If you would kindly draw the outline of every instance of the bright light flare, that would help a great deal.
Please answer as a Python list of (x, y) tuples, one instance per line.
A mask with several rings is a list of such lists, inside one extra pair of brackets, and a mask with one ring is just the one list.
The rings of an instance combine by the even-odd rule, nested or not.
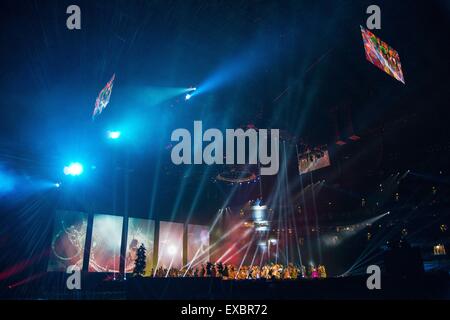
[(82, 174), (83, 172), (83, 167), (80, 163), (76, 162), (75, 163), (71, 163), (69, 166), (65, 166), (64, 169), (64, 174), (67, 175), (74, 176), (78, 176)]
[(115, 140), (120, 138), (121, 134), (121, 132), (119, 131), (108, 131), (108, 138)]
[(177, 252), (177, 247), (173, 245), (170, 245), (167, 249), (168, 254), (172, 256), (176, 254)]

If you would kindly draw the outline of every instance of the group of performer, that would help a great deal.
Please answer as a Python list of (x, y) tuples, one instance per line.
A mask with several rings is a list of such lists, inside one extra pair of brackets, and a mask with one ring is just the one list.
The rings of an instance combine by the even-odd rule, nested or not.
[(243, 266), (237, 267), (231, 264), (224, 264), (219, 262), (215, 264), (209, 262), (192, 268), (184, 267), (180, 269), (174, 268), (168, 269), (160, 267), (152, 271), (150, 276), (163, 278), (166, 277), (213, 277), (220, 278), (224, 280), (236, 280), (259, 279), (275, 280), (300, 279), (298, 278), (310, 279), (327, 278), (326, 270), (324, 265), (312, 266), (311, 264), (307, 269), (304, 265), (298, 266), (291, 263), (285, 266), (277, 263), (260, 266)]

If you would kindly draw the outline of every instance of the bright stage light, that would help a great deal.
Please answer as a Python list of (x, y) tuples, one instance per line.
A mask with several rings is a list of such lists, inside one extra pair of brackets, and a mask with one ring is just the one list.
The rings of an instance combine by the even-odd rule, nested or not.
[(277, 243), (277, 239), (271, 239), (268, 241), (272, 244), (276, 244)]
[(252, 207), (252, 215), (254, 220), (256, 221), (260, 221), (265, 219), (267, 214), (267, 206), (262, 206), (258, 204)]
[(119, 131), (108, 131), (108, 136), (109, 138), (114, 140), (120, 138), (121, 134), (121, 132)]
[(53, 185), (57, 188), (60, 188), (61, 184), (62, 183), (57, 182)]
[(68, 166), (64, 167), (64, 174), (66, 175), (77, 176), (82, 174), (83, 172), (83, 167), (80, 163), (76, 162), (74, 163), (72, 163)]
[(190, 94), (186, 94), (185, 99), (186, 101), (191, 99), (192, 95)]
[(168, 254), (172, 256), (176, 254), (177, 252), (177, 247), (173, 245), (170, 245), (167, 250)]

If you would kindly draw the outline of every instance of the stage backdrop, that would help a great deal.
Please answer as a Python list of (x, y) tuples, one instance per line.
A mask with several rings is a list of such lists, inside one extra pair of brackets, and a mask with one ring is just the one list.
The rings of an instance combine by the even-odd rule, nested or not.
[(200, 263), (205, 263), (209, 261), (209, 227), (200, 225), (196, 225), (188, 224), (187, 251), (187, 262), (193, 266)]
[(66, 272), (67, 268), (72, 265), (77, 266), (81, 271), (83, 264), (83, 258), (85, 246), (85, 242), (87, 227), (87, 214), (80, 212), (60, 211), (56, 211), (51, 247), (51, 251), (48, 266), (48, 271), (59, 271)]
[(133, 218), (129, 218), (128, 227), (126, 260), (125, 267), (126, 272), (129, 273), (133, 272), (137, 255), (137, 249), (143, 244), (146, 250), (146, 266), (145, 275), (149, 276), (153, 267), (154, 239), (154, 233), (155, 225), (154, 221), (145, 219)]
[(95, 215), (94, 217), (89, 267), (89, 272), (119, 272), (122, 231), (123, 217), (108, 215)]
[(184, 225), (180, 223), (166, 222), (161, 221), (160, 224), (159, 235), (158, 258), (158, 267), (169, 268), (169, 267), (176, 268), (181, 268), (183, 263), (182, 261), (183, 257), (183, 237)]

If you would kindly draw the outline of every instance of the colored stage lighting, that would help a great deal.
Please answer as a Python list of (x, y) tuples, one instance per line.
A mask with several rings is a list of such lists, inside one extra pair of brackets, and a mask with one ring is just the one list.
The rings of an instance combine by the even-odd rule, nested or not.
[(121, 134), (121, 132), (119, 131), (108, 131), (108, 137), (111, 139), (115, 140), (120, 138)]
[(55, 184), (54, 182), (54, 186), (57, 188), (60, 188), (61, 184), (62, 183), (57, 182)]
[(64, 167), (64, 173), (65, 175), (78, 176), (82, 174), (83, 172), (83, 167), (80, 163), (76, 162), (74, 163), (72, 163), (68, 166)]
[(190, 94), (186, 94), (185, 99), (186, 101), (191, 99), (192, 95)]

